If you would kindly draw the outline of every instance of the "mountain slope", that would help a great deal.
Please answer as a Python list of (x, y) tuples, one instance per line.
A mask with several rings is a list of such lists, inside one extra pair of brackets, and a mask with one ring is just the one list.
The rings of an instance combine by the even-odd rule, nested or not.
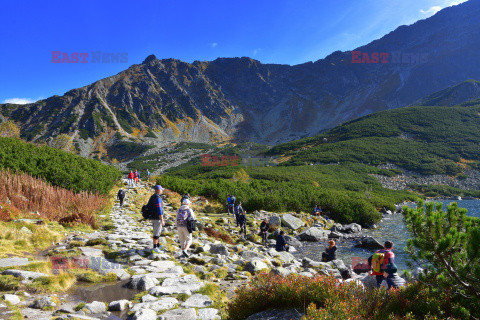
[(117, 75), (100, 80), (90, 85), (28, 105), (0, 105), (0, 112), (4, 117), (13, 119), (22, 126), (23, 137), (41, 143), (61, 133), (71, 134), (84, 154), (95, 152), (102, 154), (105, 146), (119, 140), (117, 133), (132, 139), (137, 137), (152, 138), (158, 145), (174, 141), (193, 141), (197, 142), (250, 141), (275, 144), (313, 135), (351, 119), (378, 111), (409, 105), (421, 98), (467, 79), (480, 79), (480, 19), (480, 0), (471, 0), (458, 6), (446, 8), (432, 17), (408, 26), (402, 26), (381, 38), (355, 50), (370, 55), (383, 52), (389, 53), (388, 63), (352, 63), (352, 52), (335, 52), (324, 59), (295, 66), (267, 64), (248, 58), (220, 58), (213, 61), (188, 63), (173, 59), (159, 60), (150, 55), (142, 64), (134, 65)]
[(468, 80), (459, 84), (445, 89), (432, 94), (414, 103), (414, 105), (429, 106), (450, 106), (457, 105), (474, 100), (480, 99), (480, 81), (472, 80)]
[(289, 157), (289, 164), (353, 162), (358, 162), (375, 165), (392, 163), (409, 170), (425, 174), (444, 173), (454, 175), (462, 171), (465, 166), (478, 167), (480, 163), (477, 159), (480, 155), (480, 104), (474, 106), (434, 107), (408, 107), (379, 112), (348, 122), (321, 135), (279, 145), (268, 151), (270, 155), (283, 155)]

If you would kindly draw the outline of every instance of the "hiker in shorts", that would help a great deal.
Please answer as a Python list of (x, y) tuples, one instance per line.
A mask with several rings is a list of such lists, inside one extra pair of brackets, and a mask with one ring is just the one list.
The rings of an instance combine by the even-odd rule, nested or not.
[(242, 207), (241, 202), (239, 202), (236, 206), (235, 204), (234, 211), (235, 219), (237, 227), (240, 226), (239, 220), (240, 216), (244, 211)]
[(135, 183), (138, 183), (140, 175), (139, 174), (138, 170), (135, 170), (134, 175), (134, 179)]
[(406, 282), (403, 278), (398, 275), (397, 271), (397, 267), (394, 263), (390, 263), (386, 266), (384, 276), (386, 280), (388, 288), (389, 291), (392, 287), (397, 289), (401, 287), (405, 286)]
[(123, 207), (125, 196), (126, 195), (124, 190), (122, 189), (120, 189), (117, 194), (117, 198), (120, 202), (120, 207)]
[(159, 184), (154, 187), (155, 192), (150, 198), (147, 206), (151, 209), (152, 215), (153, 237), (153, 252), (157, 253), (161, 253), (160, 247), (159, 240), (162, 229), (165, 224), (164, 219), (164, 215), (163, 202), (161, 196), (163, 189)]
[(376, 275), (377, 288), (380, 287), (384, 279), (384, 272), (388, 264), (395, 264), (394, 260), (395, 256), (392, 251), (393, 247), (393, 243), (390, 241), (386, 241), (384, 244), (384, 248), (375, 252), (373, 255), (368, 258), (368, 263), (372, 271), (371, 275)]
[(265, 246), (267, 246), (267, 233), (269, 229), (269, 225), (268, 220), (269, 219), (265, 218), (264, 219), (260, 225), (260, 231), (262, 239), (262, 244)]
[(183, 256), (187, 258), (190, 256), (187, 252), (189, 248), (192, 243), (192, 234), (188, 230), (186, 221), (189, 216), (195, 219), (194, 211), (188, 206), (192, 203), (189, 199), (185, 199), (180, 207), (177, 212), (176, 218), (176, 222), (179, 240)]

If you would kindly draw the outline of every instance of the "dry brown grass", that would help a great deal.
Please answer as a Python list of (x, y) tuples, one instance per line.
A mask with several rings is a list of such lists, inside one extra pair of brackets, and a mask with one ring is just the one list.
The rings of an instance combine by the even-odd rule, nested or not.
[[(95, 228), (95, 213), (105, 207), (107, 201), (107, 197), (85, 192), (76, 194), (71, 191), (53, 186), (42, 180), (34, 178), (26, 174), (20, 173), (14, 173), (0, 169), (0, 202), (2, 206), (0, 210), (0, 220), (7, 221), (20, 216), (30, 216), (38, 218), (44, 218), (64, 224), (85, 224)], [(33, 214), (33, 212), (38, 211), (39, 215)]]

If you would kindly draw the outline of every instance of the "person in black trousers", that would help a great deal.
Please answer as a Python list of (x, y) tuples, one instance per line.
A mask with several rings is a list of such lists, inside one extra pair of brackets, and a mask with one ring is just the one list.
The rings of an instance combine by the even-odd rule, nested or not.
[(117, 194), (117, 197), (120, 202), (120, 207), (123, 207), (124, 199), (125, 199), (125, 195), (126, 195), (124, 190), (122, 189), (120, 189)]
[(334, 240), (329, 240), (329, 246), (330, 247), (326, 248), (325, 252), (322, 253), (322, 261), (324, 262), (328, 262), (334, 260), (336, 260), (336, 252), (337, 248)]
[(243, 234), (244, 238), (246, 235), (246, 225), (247, 221), (246, 216), (246, 212), (244, 211), (242, 211), (242, 213), (238, 215), (238, 222), (240, 229), (240, 234), (244, 233)]

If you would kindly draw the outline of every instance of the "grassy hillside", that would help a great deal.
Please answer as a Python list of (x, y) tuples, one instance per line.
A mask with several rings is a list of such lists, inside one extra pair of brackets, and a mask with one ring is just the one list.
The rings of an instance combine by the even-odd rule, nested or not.
[(287, 164), (294, 165), (309, 163), (334, 163), (357, 162), (374, 165), (385, 163), (394, 163), (406, 169), (425, 174), (443, 173), (453, 175), (462, 171), (461, 161), (468, 160), (468, 165), (472, 167), (478, 167), (479, 163), (478, 158), (480, 154), (480, 105), (465, 107), (461, 106), (449, 107), (410, 107), (380, 112), (351, 121), (331, 130), (324, 134), (276, 146), (266, 153), (270, 155), (286, 155), (291, 157)]
[(0, 138), (0, 168), (8, 169), (12, 171), (24, 172), (32, 176), (43, 179), (55, 186), (61, 187), (76, 192), (86, 191), (95, 192), (106, 194), (121, 177), (120, 171), (112, 166), (105, 165), (98, 161), (77, 156), (67, 152), (46, 146), (39, 147), (14, 138)]
[(384, 189), (376, 179), (368, 174), (372, 173), (394, 175), (391, 170), (382, 170), (369, 166), (358, 164), (350, 164), (342, 166), (333, 165), (315, 166), (305, 166), (251, 167), (247, 168), (235, 167), (203, 167), (199, 165), (185, 166), (173, 170), (159, 178), (159, 183), (178, 192), (202, 195), (225, 202), (228, 194), (233, 193), (237, 199), (244, 203), (244, 208), (248, 211), (261, 209), (280, 212), (285, 211), (311, 211), (315, 204), (321, 204), (324, 210), (329, 212), (330, 216), (339, 222), (357, 222), (365, 225), (376, 222), (381, 216), (377, 211), (383, 207), (393, 209), (393, 204), (408, 199), (413, 201), (417, 198), (414, 194)]

